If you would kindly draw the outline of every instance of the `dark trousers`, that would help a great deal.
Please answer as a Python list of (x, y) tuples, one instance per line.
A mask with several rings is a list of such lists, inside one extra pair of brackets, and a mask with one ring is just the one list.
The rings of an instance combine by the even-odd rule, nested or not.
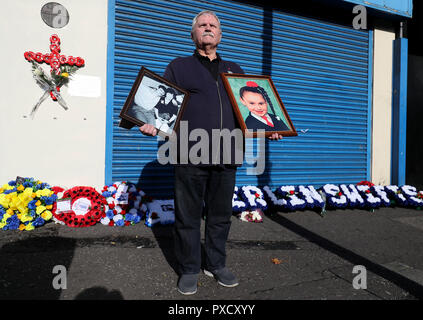
[(201, 222), (204, 211), (206, 216), (205, 225), (204, 258), (203, 265), (208, 270), (214, 270), (225, 267), (226, 257), (226, 252), (225, 248), (231, 224), (232, 208), (232, 201), (235, 184), (236, 168), (225, 168), (214, 166), (209, 167), (175, 166), (175, 214), (174, 235), (175, 255), (179, 265), (179, 274), (194, 274), (199, 273), (202, 265), (201, 260), (202, 255), (201, 244)]

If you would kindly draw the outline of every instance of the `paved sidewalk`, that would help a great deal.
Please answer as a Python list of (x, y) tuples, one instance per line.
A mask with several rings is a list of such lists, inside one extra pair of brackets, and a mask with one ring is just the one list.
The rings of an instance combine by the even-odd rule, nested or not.
[[(108, 227), (99, 224), (93, 227), (76, 229), (50, 223), (31, 232), (0, 231), (0, 299), (59, 299), (64, 300), (85, 299), (166, 300), (387, 300), (422, 299), (423, 293), (423, 212), (410, 209), (384, 208), (372, 213), (362, 210), (340, 210), (327, 212), (323, 218), (311, 211), (287, 213), (281, 213), (265, 217), (263, 223), (250, 223), (241, 221), (234, 217), (227, 247), (227, 266), (239, 277), (240, 285), (234, 288), (223, 288), (212, 279), (201, 273), (197, 295), (183, 296), (176, 290), (177, 276), (173, 268), (175, 262), (172, 251), (171, 226), (146, 227), (142, 224), (129, 227)], [(353, 289), (353, 278), (363, 273), (352, 274), (355, 265), (363, 265), (367, 272), (367, 289)], [(62, 272), (54, 274), (53, 269), (57, 264), (66, 267), (67, 288), (62, 290), (53, 289), (54, 278)]]

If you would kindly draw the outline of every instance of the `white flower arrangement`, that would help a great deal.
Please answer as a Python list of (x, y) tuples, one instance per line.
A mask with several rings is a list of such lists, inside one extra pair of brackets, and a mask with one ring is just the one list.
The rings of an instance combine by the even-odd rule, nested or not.
[(348, 204), (348, 202), (346, 196), (341, 193), (340, 187), (333, 184), (327, 184), (322, 187), (322, 191), (326, 194), (327, 207), (332, 208), (346, 208)]
[(381, 201), (381, 205), (386, 206), (390, 206), (391, 202), (391, 201), (388, 197), (387, 193), (385, 191), (385, 187), (380, 185), (376, 185), (371, 187), (371, 190), (374, 191), (376, 197), (377, 196)]
[(342, 183), (339, 187), (342, 192), (348, 200), (349, 205), (347, 206), (350, 208), (360, 207), (364, 207), (365, 206), (365, 202), (363, 198), (361, 196), (359, 192), (353, 184), (349, 184), (348, 186)]
[(172, 224), (175, 222), (174, 204), (174, 200), (172, 199), (170, 200), (153, 200), (147, 203), (147, 211), (145, 225), (149, 227), (152, 227), (157, 224), (165, 225)]
[(263, 211), (260, 209), (255, 209), (257, 210), (249, 211), (243, 211), (243, 212), (239, 214), (239, 218), (241, 221), (258, 223), (262, 223), (263, 221)]
[(400, 187), (395, 185), (387, 185), (389, 186), (385, 186), (385, 191), (391, 199), (392, 200), (396, 202), (396, 203), (400, 205), (405, 206), (407, 205), (407, 200), (402, 192)]
[(382, 199), (374, 196), (371, 189), (374, 188), (367, 185), (357, 185), (356, 188), (362, 197), (365, 202), (366, 205), (370, 208), (375, 208), (380, 207), (381, 203), (382, 203)]
[(240, 195), (241, 197), (246, 203), (249, 207), (250, 210), (254, 210), (258, 208), (265, 210), (267, 209), (267, 202), (263, 199), (264, 195), (262, 191), (259, 187), (248, 185), (250, 186), (245, 186), (241, 187)]
[(417, 189), (414, 187), (409, 185), (405, 185), (401, 187), (402, 192), (406, 195), (408, 200), (408, 204), (415, 207), (419, 207), (423, 206), (423, 192), (417, 192)]
[(348, 185), (344, 184), (339, 185), (331, 184), (326, 184), (317, 190), (312, 186), (293, 186), (291, 185), (278, 187), (274, 193), (269, 186), (264, 186), (262, 189), (270, 208), (283, 211), (294, 211), (303, 209), (320, 208), (323, 210), (327, 207), (332, 209), (347, 208), (363, 208), (373, 210), (382, 206), (391, 206), (396, 205), (415, 208), (419, 209), (423, 208), (423, 191), (418, 192), (415, 187), (407, 185), (400, 186), (391, 185), (385, 186), (375, 185), (367, 181), (363, 181), (357, 185), (351, 184)]
[(140, 209), (140, 203), (133, 200), (136, 199), (141, 198), (144, 193), (133, 185), (128, 184), (125, 182), (115, 182), (114, 184), (106, 186), (105, 185), (102, 191), (102, 195), (106, 198), (107, 205), (105, 205), (105, 216), (100, 221), (101, 224), (111, 226), (123, 226), (138, 224), (144, 216), (144, 212)]
[(264, 193), (266, 196), (266, 197), (273, 206), (273, 209), (277, 209), (276, 210), (285, 208), (287, 204), (287, 201), (283, 198), (278, 198), (275, 193), (276, 192), (273, 192), (269, 186), (264, 186), (263, 189)]
[(325, 202), (322, 197), (313, 186), (310, 185), (306, 187), (302, 185), (301, 185), (299, 186), (298, 187), (298, 193), (302, 199), (306, 200), (306, 207), (309, 208), (322, 208), (325, 206)]
[(266, 196), (266, 199), (273, 210), (293, 211), (305, 209), (324, 208), (325, 202), (321, 196), (312, 185), (307, 187), (301, 185), (297, 187), (293, 186), (282, 186), (278, 188), (273, 192), (269, 186), (264, 186), (263, 190)]
[(247, 207), (247, 204), (243, 201), (241, 199), (239, 195), (239, 189), (236, 185), (235, 187), (232, 202), (233, 211), (236, 213), (244, 211)]
[(306, 206), (306, 201), (299, 198), (296, 194), (296, 190), (295, 186), (289, 185), (291, 186), (282, 186), (276, 190), (276, 194), (278, 194), (281, 198), (285, 198), (286, 200), (286, 205), (285, 209), (287, 209), (290, 211), (300, 210), (305, 208)]

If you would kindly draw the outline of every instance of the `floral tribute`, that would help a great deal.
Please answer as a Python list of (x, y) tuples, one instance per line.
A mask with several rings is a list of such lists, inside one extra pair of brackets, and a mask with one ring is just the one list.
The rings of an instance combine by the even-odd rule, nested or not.
[(238, 195), (246, 205), (248, 210), (252, 211), (253, 210), (260, 209), (264, 211), (268, 208), (268, 206), (267, 202), (264, 198), (264, 194), (261, 188), (260, 188), (256, 186), (248, 185), (250, 186), (242, 186), (239, 191)]
[(101, 224), (111, 226), (128, 226), (137, 224), (142, 220), (145, 214), (145, 207), (142, 202), (142, 197), (146, 194), (141, 190), (136, 188), (135, 185), (131, 185), (124, 181), (122, 182), (115, 182), (114, 184), (105, 186), (102, 191), (102, 196), (105, 197), (107, 203), (105, 206), (105, 213), (100, 222)]
[[(175, 220), (173, 199), (157, 200), (147, 195), (133, 184), (125, 182), (118, 182), (104, 186), (100, 194), (94, 188), (78, 186), (67, 190), (60, 187), (51, 187), (46, 183), (30, 178), (18, 178), (0, 187), (0, 230), (32, 230), (52, 220), (71, 227), (89, 227), (99, 222), (104, 225), (111, 226), (128, 226), (138, 224), (144, 219), (146, 227), (173, 224)], [(264, 214), (277, 211), (288, 212), (307, 210), (313, 210), (323, 214), (326, 209), (361, 209), (373, 211), (378, 208), (399, 206), (421, 210), (423, 206), (423, 191), (418, 191), (415, 187), (408, 185), (399, 186), (391, 185), (383, 186), (374, 184), (368, 181), (362, 181), (356, 184), (326, 184), (316, 190), (313, 186), (293, 185), (281, 186), (273, 189), (268, 186), (259, 187), (250, 185), (235, 187), (232, 200), (233, 211), (240, 220), (250, 222), (263, 222)]]
[(175, 220), (174, 213), (174, 199), (164, 200), (154, 199), (150, 199), (146, 202), (147, 208), (145, 226), (152, 227), (156, 225), (166, 225), (173, 224)]
[[(398, 206), (411, 208), (415, 208), (419, 210), (423, 209), (423, 191), (418, 191), (415, 187), (407, 185), (399, 186), (392, 185), (384, 186), (376, 185), (367, 181), (362, 181), (356, 184), (342, 184), (338, 185), (332, 184), (327, 184), (316, 190), (313, 186), (281, 186), (273, 190), (269, 186), (259, 187), (248, 186), (235, 188), (232, 204), (234, 213), (238, 215), (242, 211), (245, 216), (259, 208), (266, 212), (282, 211), (283, 212), (290, 212), (302, 210), (314, 210), (322, 213), (327, 209), (361, 209), (373, 211), (378, 208), (383, 207), (391, 207)], [(252, 221), (247, 219), (243, 221)]]
[(64, 222), (67, 226), (74, 227), (88, 227), (93, 225), (100, 221), (100, 220), (104, 215), (104, 208), (107, 203), (105, 198), (92, 187), (82, 186), (79, 186), (66, 190), (63, 194), (61, 201), (70, 200), (70, 209), (65, 211), (59, 211), (57, 207), (57, 202), (54, 204), (52, 213), (57, 220)]
[(52, 209), (57, 197), (48, 184), (31, 178), (18, 178), (0, 187), (0, 229), (5, 230), (25, 230), (29, 231), (41, 226), (52, 219)]
[(241, 221), (258, 223), (262, 223), (263, 222), (263, 218), (264, 212), (260, 209), (256, 209), (252, 211), (244, 211), (239, 214), (238, 217)]
[[(30, 115), (33, 118), (38, 108), (44, 100), (50, 96), (53, 101), (57, 101), (66, 111), (68, 108), (60, 93), (60, 90), (63, 85), (67, 85), (72, 75), (80, 68), (84, 66), (85, 60), (80, 57), (67, 56), (60, 54), (60, 39), (58, 35), (54, 34), (50, 38), (50, 53), (43, 54), (39, 52), (35, 53), (31, 51), (24, 52), (24, 56), (27, 61), (31, 62), (32, 66), (32, 73), (36, 82), (44, 92), (43, 96), (39, 100), (33, 108)], [(51, 66), (50, 74), (46, 73), (40, 65), (45, 63)]]
[(247, 203), (242, 200), (239, 194), (239, 189), (236, 185), (235, 188), (232, 201), (233, 212), (235, 213), (239, 213), (243, 212), (248, 208)]

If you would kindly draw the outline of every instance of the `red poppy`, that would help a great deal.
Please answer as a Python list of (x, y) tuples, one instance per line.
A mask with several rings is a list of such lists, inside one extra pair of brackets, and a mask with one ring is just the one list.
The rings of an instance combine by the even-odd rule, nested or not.
[(39, 52), (35, 54), (35, 60), (40, 63), (41, 62), (43, 61), (43, 54)]
[(79, 57), (77, 57), (76, 60), (75, 65), (76, 63), (76, 66), (80, 67), (84, 65), (85, 63), (84, 59), (83, 59)]
[(66, 64), (67, 60), (67, 57), (64, 55), (60, 55), (59, 58), (60, 63), (62, 64)]
[(53, 43), (59, 43), (60, 45), (60, 39), (58, 35), (54, 34), (50, 37), (50, 42)]
[(24, 56), (26, 60), (31, 61), (32, 61), (34, 57), (34, 53), (30, 51), (28, 51), (24, 53)]
[(75, 64), (76, 62), (75, 58), (73, 56), (69, 56), (67, 59), (67, 64), (69, 64), (71, 66)]
[(43, 55), (43, 61), (48, 64), (50, 64), (51, 59), (51, 55), (50, 54), (47, 54)]
[(53, 70), (54, 68), (55, 70), (59, 68), (60, 67), (60, 63), (58, 59), (56, 57), (52, 56), (51, 57), (50, 64)]
[(55, 54), (56, 52), (56, 54), (60, 52), (60, 46), (58, 44), (54, 43), (55, 44), (51, 44), (50, 47), (50, 51)]

